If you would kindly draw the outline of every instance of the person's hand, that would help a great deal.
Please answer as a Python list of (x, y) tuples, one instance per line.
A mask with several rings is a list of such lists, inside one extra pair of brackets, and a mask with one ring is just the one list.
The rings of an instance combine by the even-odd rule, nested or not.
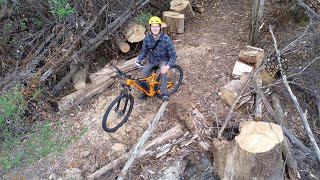
[(165, 66), (163, 66), (160, 71), (161, 71), (162, 74), (168, 73), (167, 72), (170, 67), (167, 65)]

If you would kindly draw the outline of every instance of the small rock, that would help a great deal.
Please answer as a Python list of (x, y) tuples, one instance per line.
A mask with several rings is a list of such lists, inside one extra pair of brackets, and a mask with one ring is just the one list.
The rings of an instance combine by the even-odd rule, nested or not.
[(81, 180), (84, 178), (81, 175), (81, 170), (77, 168), (73, 168), (71, 169), (67, 169), (63, 174), (63, 179), (68, 180)]
[(49, 180), (53, 180), (51, 179), (55, 180), (56, 179), (56, 175), (53, 173), (51, 173), (50, 177), (49, 175)]
[(83, 152), (79, 155), (83, 158), (84, 158), (90, 155), (90, 152), (89, 151), (85, 151)]

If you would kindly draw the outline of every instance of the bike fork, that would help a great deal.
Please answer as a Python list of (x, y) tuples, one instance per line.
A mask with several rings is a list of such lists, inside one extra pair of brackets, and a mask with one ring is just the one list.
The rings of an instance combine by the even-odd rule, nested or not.
[[(118, 102), (116, 108), (115, 107), (115, 112), (119, 113), (117, 114), (119, 115), (123, 115), (124, 114), (127, 107), (128, 102), (129, 100), (129, 96), (128, 95), (124, 95)], [(126, 98), (125, 102), (123, 103), (125, 103), (123, 109), (118, 112), (121, 102), (121, 99), (125, 97)]]

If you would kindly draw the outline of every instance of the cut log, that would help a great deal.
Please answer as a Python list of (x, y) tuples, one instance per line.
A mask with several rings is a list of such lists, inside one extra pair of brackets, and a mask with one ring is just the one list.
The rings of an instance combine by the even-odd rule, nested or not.
[(162, 17), (163, 21), (167, 24), (168, 28), (168, 32), (177, 33), (184, 33), (184, 15), (176, 12), (169, 11), (166, 11), (162, 12)]
[(125, 27), (123, 31), (123, 35), (124, 35), (127, 41), (131, 43), (138, 42), (142, 41), (145, 37), (145, 33), (146, 29), (145, 30), (144, 26), (138, 24), (133, 22), (129, 22)]
[(234, 102), (237, 98), (238, 97), (240, 92), (244, 86), (245, 84), (246, 83), (240, 80), (233, 80), (231, 81), (220, 89), (220, 92), (222, 97), (225, 101), (228, 106), (232, 106)]
[(236, 61), (236, 62), (233, 69), (232, 75), (236, 78), (242, 76), (243, 73), (247, 73), (252, 71), (253, 70), (253, 66), (247, 64), (240, 61)]
[(188, 20), (195, 16), (195, 15), (192, 8), (190, 1), (182, 0), (172, 0), (170, 4), (170, 9), (181, 14), (185, 14), (184, 15), (186, 19), (187, 20)]
[(262, 69), (260, 73), (262, 80), (263, 84), (270, 84), (274, 81), (276, 73), (276, 71), (271, 73), (268, 72), (264, 69)]
[(117, 46), (121, 52), (125, 53), (129, 52), (130, 48), (130, 46), (122, 37), (118, 36), (115, 37), (115, 42)]
[[(159, 151), (158, 147), (163, 145), (165, 143), (169, 142), (174, 141), (171, 146), (172, 147), (175, 143), (177, 139), (185, 134), (185, 131), (181, 130), (183, 129), (181, 125), (177, 124), (169, 130), (163, 133), (156, 138), (151, 141), (143, 148), (138, 156), (138, 157), (142, 157), (146, 155), (154, 155), (158, 153)], [(130, 153), (126, 153), (116, 160), (113, 161), (87, 177), (87, 179), (91, 180), (96, 179), (100, 177), (109, 171), (113, 169), (123, 163), (128, 159)]]
[(233, 141), (229, 142), (225, 140), (221, 141), (214, 139), (213, 143), (214, 165), (214, 169), (220, 177), (222, 179), (234, 180), (243, 179), (262, 179), (271, 180), (275, 179), (279, 180), (284, 179), (283, 170), (283, 164), (282, 151), (284, 139), (283, 133), (281, 127), (275, 124), (259, 121), (260, 122), (251, 121), (247, 121), (240, 124), (240, 133)]
[[(84, 88), (80, 90), (66, 96), (61, 99), (58, 103), (58, 107), (60, 111), (65, 111), (69, 110), (73, 107), (82, 103), (93, 96), (101, 93), (105, 91), (104, 90), (112, 85), (114, 81), (113, 79), (117, 74), (107, 65), (103, 70), (99, 71), (100, 73), (101, 74), (95, 76), (96, 79), (91, 80), (92, 83), (88, 85)], [(136, 58), (127, 61), (118, 67), (125, 72), (131, 71), (137, 68), (133, 65), (133, 64)]]
[(250, 46), (246, 46), (246, 48), (241, 50), (240, 51), (239, 55), (239, 59), (244, 62), (255, 64), (256, 69), (260, 67), (262, 64), (264, 56), (264, 50), (262, 49)]
[[(263, 104), (260, 96), (256, 94), (255, 97), (255, 107), (254, 120), (259, 121), (263, 120), (262, 119), (263, 105)], [(255, 79), (258, 86), (260, 89), (262, 86), (262, 79), (260, 75), (258, 74)]]

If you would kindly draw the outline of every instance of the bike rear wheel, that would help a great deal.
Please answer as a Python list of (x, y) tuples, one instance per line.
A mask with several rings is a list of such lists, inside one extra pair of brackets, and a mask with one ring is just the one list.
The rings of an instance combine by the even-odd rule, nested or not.
[[(183, 72), (182, 68), (178, 65), (174, 65), (167, 71), (168, 82), (167, 86), (168, 96), (170, 96), (176, 92), (182, 83), (183, 77)], [(157, 97), (161, 97), (160, 92), (160, 85), (161, 83), (160, 74), (159, 74), (156, 80), (156, 81), (160, 83), (160, 84), (155, 86), (156, 91), (157, 89), (157, 93), (156, 95)]]
[(133, 96), (130, 94), (122, 94), (117, 97), (117, 98), (113, 100), (106, 110), (104, 116), (103, 115), (102, 126), (103, 130), (107, 132), (114, 132), (122, 126), (128, 119), (131, 113), (133, 108), (134, 102)]

